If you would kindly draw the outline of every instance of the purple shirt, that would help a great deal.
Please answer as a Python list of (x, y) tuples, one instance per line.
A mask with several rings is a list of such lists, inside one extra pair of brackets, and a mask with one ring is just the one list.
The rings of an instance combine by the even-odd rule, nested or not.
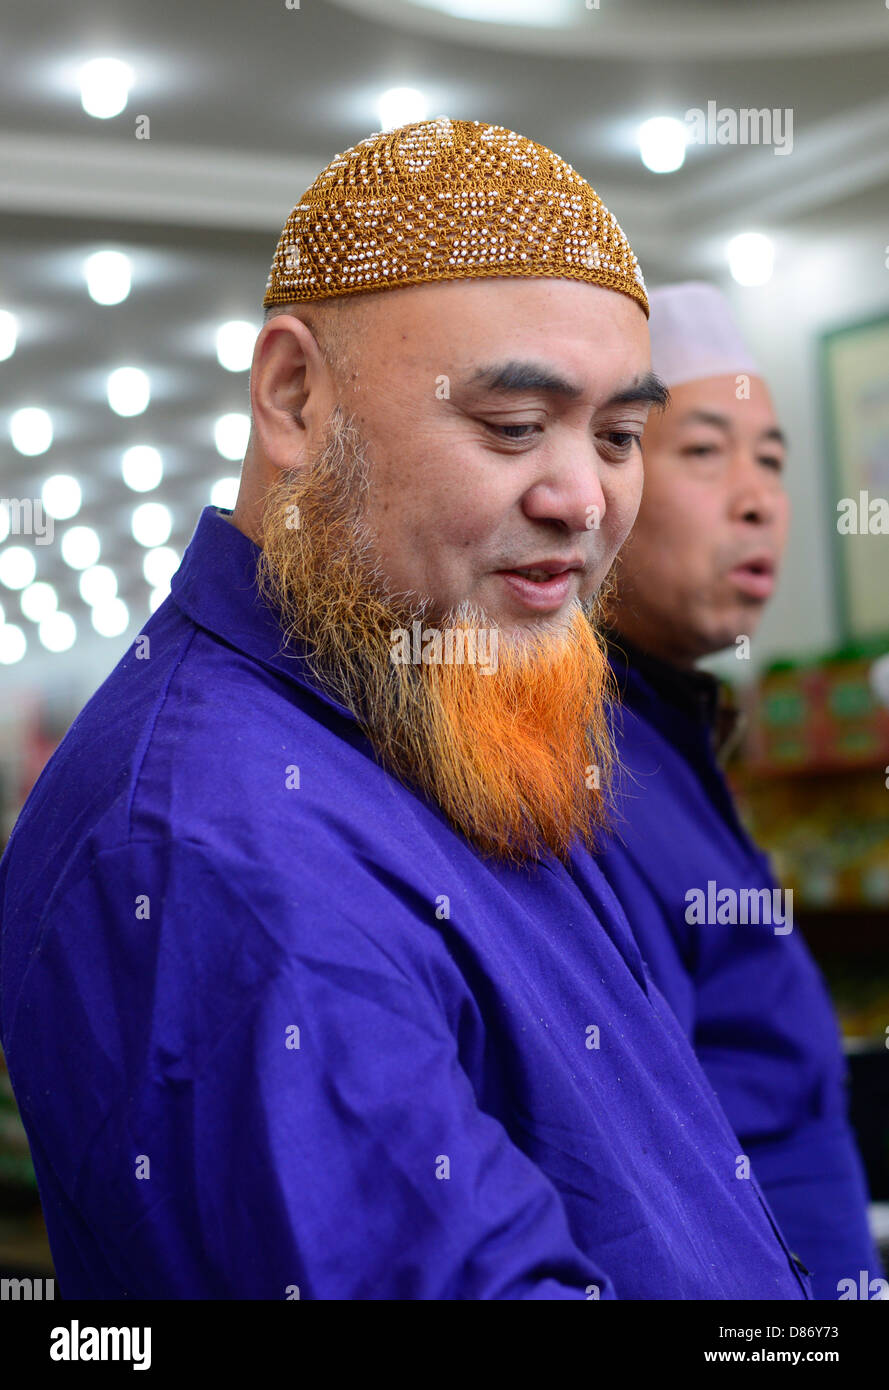
[(811, 1296), (753, 1177), (743, 1176), (742, 1150), (676, 1019), (648, 975), (623, 913), (594, 860), (579, 853), (568, 868), (549, 858), (517, 870), (482, 859), (434, 806), (384, 772), (351, 714), (315, 688), (301, 657), (281, 650), (281, 629), (254, 589), (257, 546), (209, 506), (203, 512), (167, 598), (73, 724), (29, 796), (0, 865), (2, 1043), (31, 1147), (63, 1297), (304, 1298), (379, 1299), (799, 1299)]
[(693, 698), (678, 699), (675, 678), (657, 690), (658, 666), (617, 641), (611, 659), (624, 701), (614, 725), (623, 774), (614, 839), (598, 861), (628, 915), (646, 963), (694, 1045), (696, 1053), (748, 1155), (787, 1240), (812, 1273), (815, 1298), (838, 1300), (842, 1279), (881, 1276), (881, 1264), (868, 1229), (866, 1188), (862, 1164), (848, 1123), (844, 1063), (837, 1024), (826, 986), (793, 919), (776, 924), (688, 920), (688, 892), (695, 887), (715, 901), (717, 892), (765, 889), (770, 900), (778, 888), (767, 860), (742, 828), (729, 789), (712, 753), (710, 721), (695, 710)]

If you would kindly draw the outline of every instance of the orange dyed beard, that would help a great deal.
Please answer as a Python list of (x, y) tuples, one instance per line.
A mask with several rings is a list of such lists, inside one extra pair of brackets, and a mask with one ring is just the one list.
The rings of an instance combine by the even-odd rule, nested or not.
[(561, 626), (497, 633), (496, 670), (477, 664), (396, 664), (393, 660), (393, 633), (413, 626), (491, 631), (497, 626), (480, 607), (465, 603), (434, 621), (429, 597), (389, 592), (373, 536), (363, 519), (370, 474), (366, 443), (337, 407), (323, 447), (310, 467), (285, 473), (266, 498), (257, 578), (262, 594), (278, 616), (287, 642), (306, 654), (319, 685), (354, 713), (384, 766), (401, 781), (427, 795), (482, 854), (519, 863), (548, 851), (564, 860), (575, 840), (591, 849), (606, 818), (606, 798), (612, 755), (606, 714), (611, 675), (593, 620), (594, 606), (576, 601)]

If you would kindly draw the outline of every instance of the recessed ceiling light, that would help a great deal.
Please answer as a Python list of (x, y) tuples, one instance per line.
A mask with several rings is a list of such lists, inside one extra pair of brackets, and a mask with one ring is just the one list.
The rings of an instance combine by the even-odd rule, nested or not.
[(142, 546), (151, 547), (163, 545), (168, 539), (172, 529), (172, 517), (169, 509), (163, 503), (149, 502), (136, 507), (132, 514), (131, 523), (132, 535)]
[(229, 460), (242, 460), (245, 454), (250, 431), (250, 418), (244, 413), (229, 413), (218, 418), (214, 430), (215, 445), (220, 455)]
[(27, 644), (24, 632), (20, 627), (14, 624), (2, 624), (0, 628), (0, 664), (11, 665), (22, 659), (27, 648)]
[(86, 526), (75, 526), (66, 531), (62, 536), (61, 547), (62, 557), (69, 566), (78, 570), (83, 570), (95, 564), (99, 557), (101, 547), (98, 535), (93, 528)]
[(651, 172), (666, 173), (677, 171), (685, 161), (688, 136), (688, 129), (683, 123), (673, 117), (658, 117), (645, 121), (637, 132), (640, 154), (643, 163)]
[(237, 477), (227, 477), (218, 480), (213, 484), (210, 495), (210, 504), (215, 507), (230, 511), (234, 510), (241, 480)]
[(408, 123), (425, 120), (427, 116), (427, 100), (418, 89), (407, 87), (396, 87), (387, 90), (379, 97), (377, 107), (381, 130), (388, 131)]
[(159, 451), (151, 445), (136, 445), (126, 450), (121, 461), (121, 469), (123, 478), (128, 487), (137, 492), (144, 492), (157, 487), (163, 476), (163, 462)]
[(91, 622), (96, 631), (101, 635), (109, 637), (116, 637), (125, 631), (130, 622), (129, 611), (125, 603), (120, 598), (112, 598), (94, 606), (91, 611)]
[(119, 415), (128, 417), (143, 413), (150, 401), (150, 383), (147, 374), (139, 368), (131, 367), (122, 367), (110, 372), (107, 382), (107, 397), (110, 407)]
[(76, 626), (73, 619), (69, 614), (62, 612), (54, 612), (43, 619), (40, 623), (38, 629), (38, 635), (41, 642), (49, 651), (60, 652), (70, 649), (76, 639)]
[(85, 112), (97, 118), (108, 119), (120, 113), (126, 107), (133, 78), (133, 71), (125, 62), (111, 58), (99, 58), (86, 63), (80, 72), (81, 94), (81, 103)]
[(15, 351), (17, 340), (18, 325), (15, 317), (10, 311), (0, 310), (0, 361), (8, 359)]
[(53, 585), (40, 581), (28, 585), (20, 594), (20, 604), (22, 611), (26, 617), (35, 622), (39, 622), (58, 608), (58, 595)]
[(143, 574), (147, 583), (152, 587), (169, 588), (170, 581), (173, 575), (179, 567), (180, 559), (178, 552), (170, 546), (157, 546), (147, 551), (143, 558)]
[(12, 442), (17, 451), (28, 456), (35, 456), (46, 452), (52, 443), (53, 437), (52, 420), (47, 411), (39, 407), (25, 407), (15, 411), (10, 420), (10, 434)]
[(115, 573), (110, 567), (100, 564), (95, 564), (83, 570), (79, 577), (79, 589), (82, 599), (90, 606), (109, 600), (117, 596), (118, 583)]
[(44, 482), (41, 492), (43, 505), (48, 514), (56, 520), (66, 520), (74, 516), (80, 510), (82, 499), (81, 489), (77, 480), (71, 475), (58, 474), (50, 477)]
[(13, 590), (21, 590), (33, 582), (36, 571), (36, 563), (32, 552), (24, 546), (12, 546), (0, 551), (0, 583)]
[(258, 329), (251, 322), (241, 320), (233, 320), (222, 324), (216, 332), (216, 347), (217, 359), (224, 368), (235, 373), (250, 369)]
[[(541, 4), (539, 0), (413, 0), (413, 3), (423, 8), (435, 10), (456, 18), (490, 24), (517, 25), (547, 28), (569, 24), (575, 19), (578, 0), (547, 0), (546, 4)], [(588, 1), (586, 7), (588, 11), (598, 8), (598, 0), (594, 4)]]
[(90, 297), (99, 305), (117, 305), (128, 297), (131, 287), (131, 263), (129, 257), (121, 252), (109, 250), (97, 252), (89, 256), (84, 263), (84, 273)]
[(736, 282), (744, 286), (757, 286), (767, 283), (772, 275), (774, 263), (774, 247), (770, 239), (763, 234), (754, 232), (738, 234), (729, 242), (726, 251), (730, 271)]

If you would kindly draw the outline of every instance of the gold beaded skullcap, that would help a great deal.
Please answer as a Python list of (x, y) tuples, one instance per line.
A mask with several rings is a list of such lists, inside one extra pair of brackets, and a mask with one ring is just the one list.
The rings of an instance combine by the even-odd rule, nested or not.
[(627, 294), (649, 313), (644, 276), (621, 228), (587, 181), (550, 149), (501, 126), (442, 117), (371, 135), (333, 159), (294, 207), (280, 236), (263, 301), (265, 307), (442, 280), (496, 276), (558, 277), (584, 281)]

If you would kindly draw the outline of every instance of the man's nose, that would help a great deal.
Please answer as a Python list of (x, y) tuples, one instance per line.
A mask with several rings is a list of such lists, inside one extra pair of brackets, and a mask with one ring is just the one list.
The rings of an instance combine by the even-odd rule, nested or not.
[(530, 519), (555, 525), (564, 531), (579, 532), (598, 530), (605, 516), (606, 504), (596, 456), (592, 454), (587, 458), (573, 458), (552, 463), (526, 492), (523, 501), (524, 511)]
[(760, 460), (755, 450), (739, 449), (733, 454), (731, 462), (731, 508), (733, 517), (753, 525), (769, 524), (775, 517), (778, 500), (781, 494), (781, 485), (776, 474), (768, 469)]

